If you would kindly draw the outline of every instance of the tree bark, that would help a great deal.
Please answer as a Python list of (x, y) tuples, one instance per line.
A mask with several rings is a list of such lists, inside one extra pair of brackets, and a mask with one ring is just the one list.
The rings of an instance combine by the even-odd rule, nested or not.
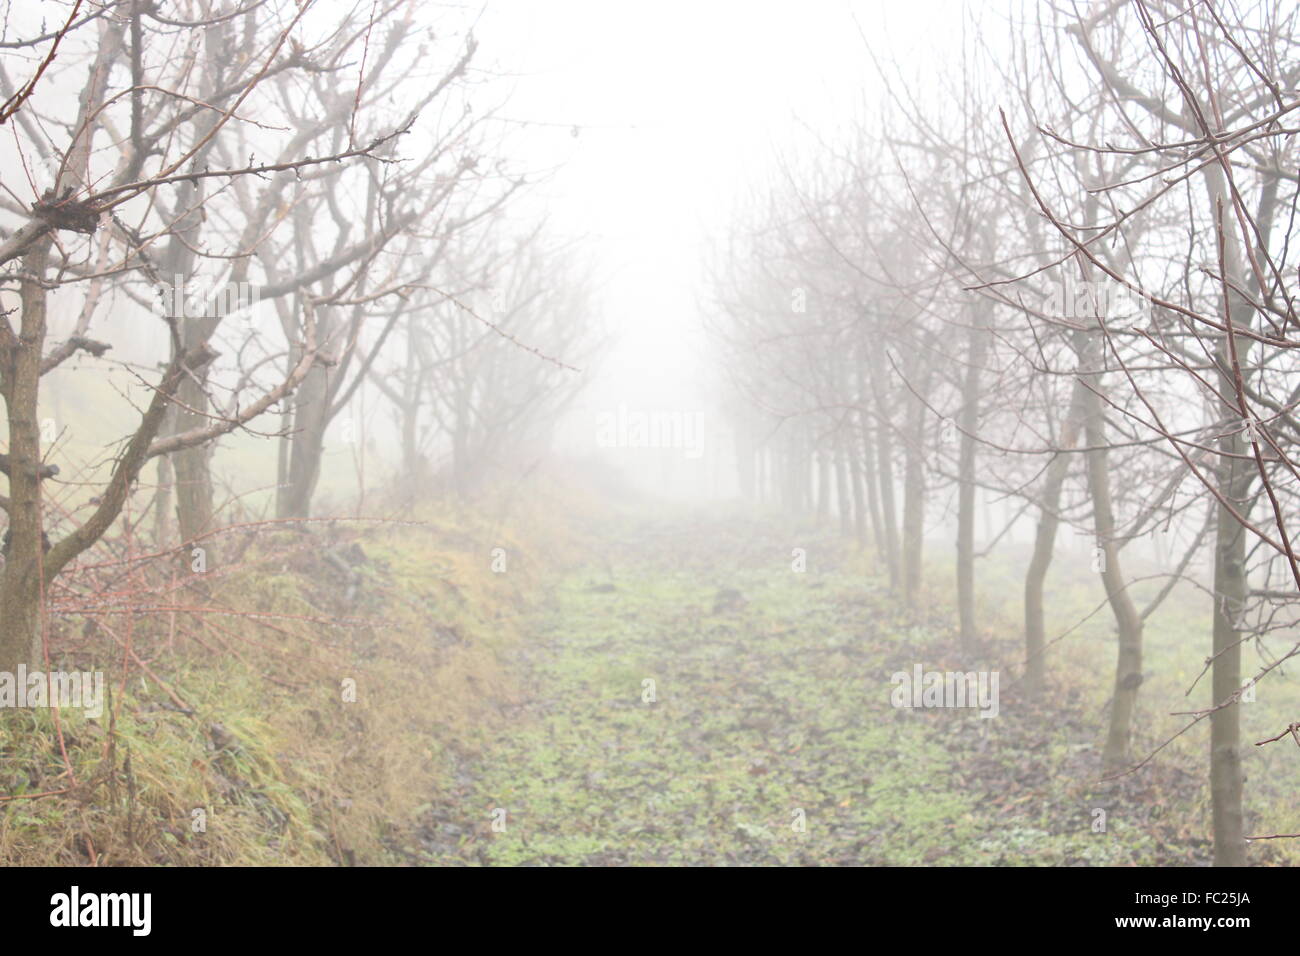
[(1142, 682), (1142, 620), (1130, 596), (1122, 571), (1112, 502), (1107, 449), (1101, 397), (1101, 376), (1095, 339), (1090, 333), (1081, 332), (1088, 340), (1080, 354), (1081, 370), (1087, 375), (1083, 391), (1088, 482), (1094, 513), (1094, 527), (1102, 564), (1100, 571), (1107, 598), (1115, 618), (1118, 634), (1118, 651), (1109, 725), (1103, 753), (1103, 767), (1109, 772), (1121, 769), (1130, 760), (1132, 727), (1139, 687)]
[(277, 513), (280, 518), (305, 518), (310, 516), (312, 499), (319, 479), (324, 447), (324, 434), (327, 423), (326, 410), (328, 403), (328, 369), (317, 364), (311, 369), (293, 397), (293, 429), (289, 439), (287, 480), (279, 489)]
[(962, 385), (962, 406), (960, 414), (960, 431), (957, 551), (957, 578), (959, 617), (959, 642), (964, 649), (973, 648), (976, 638), (974, 551), (976, 495), (975, 477), (977, 450), (975, 435), (979, 422), (980, 377), (987, 350), (987, 335), (982, 329), (973, 325), (968, 334), (967, 364)]
[[(924, 444), (921, 439), (924, 423), (925, 409), (920, 400), (908, 391), (906, 419), (908, 440), (904, 443), (904, 489), (902, 554), (903, 600), (906, 607), (916, 609), (919, 605), (922, 576), (923, 541), (926, 485), (924, 471)], [(929, 376), (928, 370), (919, 384), (923, 393), (927, 389)]]
[(891, 589), (897, 594), (901, 588), (900, 546), (892, 462), (893, 452), (892, 424), (888, 406), (882, 394), (882, 370), (878, 351), (873, 356), (872, 378), (875, 391), (876, 417), (876, 457), (879, 473), (879, 487), (883, 530), (883, 549), (888, 570)]
[(1083, 413), (1083, 385), (1077, 379), (1072, 390), (1071, 405), (1062, 428), (1059, 448), (1047, 468), (1040, 500), (1040, 518), (1036, 531), (1033, 551), (1025, 579), (1025, 691), (1033, 696), (1041, 694), (1046, 684), (1046, 647), (1043, 593), (1046, 576), (1053, 558), (1054, 546), (1060, 522), (1060, 502), (1063, 486), (1069, 470), (1069, 451), (1076, 442)]
[[(1216, 506), (1211, 692), (1212, 696), (1210, 767), (1215, 866), (1241, 866), (1246, 864), (1240, 727), (1241, 645), (1238, 628), (1248, 593), (1246, 566), (1247, 545), (1245, 528), (1227, 505), (1219, 501)], [(1221, 336), (1216, 352), (1219, 426), (1221, 436), (1216, 443), (1221, 455), (1217, 471), (1221, 495), (1246, 518), (1250, 514), (1249, 495), (1256, 465), (1244, 457), (1250, 453), (1243, 435), (1242, 410), (1235, 405), (1236, 385), (1233, 370), (1234, 344), (1227, 334)], [(1221, 304), (1234, 329), (1247, 329), (1253, 327), (1253, 309), (1248, 299), (1235, 289), (1257, 288), (1243, 267), (1239, 243), (1250, 241), (1250, 237), (1236, 235), (1230, 212), (1224, 212), (1221, 244), (1225, 275), (1231, 287)], [(1227, 211), (1232, 205), (1221, 168), (1213, 163), (1206, 167), (1207, 190), (1212, 207)], [(1237, 336), (1235, 346), (1241, 366), (1245, 369), (1251, 341)], [(1272, 220), (1271, 201), (1258, 218), (1262, 225)]]
[(865, 482), (863, 471), (863, 457), (858, 447), (857, 439), (860, 432), (856, 427), (856, 420), (850, 419), (850, 434), (846, 440), (850, 469), (851, 486), (853, 493), (853, 524), (855, 539), (859, 548), (864, 550), (867, 546), (867, 508)]
[(33, 668), (39, 659), (42, 603), (41, 569), (44, 547), (40, 477), (41, 456), (38, 405), (41, 360), (47, 325), (47, 292), (43, 284), (52, 240), (48, 236), (38, 240), (23, 259), (20, 279), (21, 321), (17, 345), (8, 349), (3, 364), (3, 394), (6, 405), (9, 442), (9, 547), (0, 581), (0, 672), (15, 673), (20, 665)]
[(834, 439), (834, 460), (836, 500), (841, 535), (847, 537), (852, 531), (852, 513), (844, 437), (838, 429)]
[[(178, 529), (182, 543), (191, 542), (211, 530), (214, 524), (214, 494), (210, 468), (211, 447), (202, 445), (176, 452), (173, 457), (177, 506)], [(207, 377), (206, 370), (200, 369), (185, 378), (181, 384), (178, 396), (180, 406), (176, 408), (172, 417), (178, 434), (208, 424), (208, 419), (204, 413), (208, 406), (206, 387)], [(188, 340), (185, 347), (192, 347)]]

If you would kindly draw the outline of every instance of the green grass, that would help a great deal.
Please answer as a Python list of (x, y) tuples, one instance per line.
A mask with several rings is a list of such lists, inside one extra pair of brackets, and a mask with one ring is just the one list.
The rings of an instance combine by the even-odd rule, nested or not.
[[(1153, 795), (1140, 788), (1096, 782), (1093, 726), (1022, 709), (987, 722), (971, 712), (902, 712), (889, 706), (890, 674), (917, 661), (938, 670), (953, 651), (945, 629), (903, 615), (858, 561), (840, 555), (820, 572), (793, 573), (774, 541), (768, 563), (731, 568), (723, 546), (711, 560), (671, 554), (615, 560), (614, 592), (592, 587), (607, 580), (604, 564), (572, 573), (556, 590), (554, 604), (528, 641), (535, 648), (525, 668), (534, 681), (527, 715), (488, 744), (469, 802), (481, 815), (485, 862), (513, 865), (638, 864), (1098, 864), (1169, 860), (1168, 834), (1148, 817)], [(744, 607), (713, 609), (719, 585), (742, 591)], [(508, 810), (504, 833), (486, 826), (493, 807)], [(1109, 808), (1106, 833), (1093, 833), (1093, 807)], [(655, 681), (656, 702), (641, 699), (645, 679)], [(801, 811), (807, 828), (795, 830), (796, 811)]]

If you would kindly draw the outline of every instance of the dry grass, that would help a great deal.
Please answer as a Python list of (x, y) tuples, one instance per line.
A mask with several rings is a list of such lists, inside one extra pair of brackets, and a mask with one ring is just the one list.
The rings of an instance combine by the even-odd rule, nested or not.
[[(67, 615), (52, 622), (50, 647), (61, 667), (104, 670), (112, 698), (97, 721), (72, 710), (27, 710), (0, 712), (0, 863), (8, 865), (314, 865), (395, 863), (410, 859), (405, 840), (420, 814), (443, 788), (453, 751), (476, 748), (516, 694), (505, 664), (521, 638), (518, 622), (543, 592), (535, 553), (560, 564), (577, 549), (573, 536), (555, 522), (557, 498), (542, 496), (514, 508), (508, 532), (483, 516), (502, 512), (499, 499), (474, 507), (428, 503), (402, 524), (310, 526), (308, 530), (270, 530), (213, 543), (208, 572), (171, 590), (171, 565), (163, 558), (133, 577), (140, 607), (177, 606), (187, 610), (164, 612)], [(349, 578), (325, 553), (344, 554), (355, 544), (366, 554), (355, 566), (356, 600), (346, 601)], [(493, 573), (492, 551), (504, 548), (508, 571)], [(149, 671), (126, 654), (126, 642)]]

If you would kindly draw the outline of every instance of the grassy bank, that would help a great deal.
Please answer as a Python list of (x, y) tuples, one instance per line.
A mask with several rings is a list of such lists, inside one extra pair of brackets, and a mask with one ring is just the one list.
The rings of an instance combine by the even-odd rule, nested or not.
[[(204, 541), (206, 570), (196, 575), (189, 554), (140, 562), (106, 560), (117, 589), (50, 620), (51, 667), (105, 674), (107, 698), (98, 718), (75, 709), (0, 712), (0, 860), (5, 864), (321, 865), (407, 862), (423, 818), (453, 777), (454, 748), (503, 718), (501, 704), (515, 693), (503, 663), (519, 649), (518, 620), (543, 594), (538, 552), (563, 562), (571, 535), (549, 517), (560, 505), (544, 497), (511, 504), (509, 527), (483, 517), (504, 510), (500, 497), (473, 507), (431, 502), (397, 522), (332, 522), (237, 529)], [(493, 554), (504, 554), (505, 572), (493, 570)]]

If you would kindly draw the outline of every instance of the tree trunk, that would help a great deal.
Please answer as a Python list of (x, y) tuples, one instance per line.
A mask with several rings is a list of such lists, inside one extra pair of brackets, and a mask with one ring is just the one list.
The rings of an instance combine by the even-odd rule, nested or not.
[(853, 495), (853, 525), (855, 538), (859, 549), (865, 549), (867, 545), (867, 507), (862, 455), (857, 446), (857, 437), (856, 422), (851, 420), (852, 427), (846, 442), (850, 468), (851, 484)]
[[(183, 544), (194, 540), (214, 527), (214, 494), (211, 473), (211, 446), (200, 446), (173, 453), (178, 531)], [(186, 283), (192, 280), (199, 233), (203, 220), (202, 204), (203, 192), (199, 181), (185, 181), (178, 188), (175, 209), (181, 212), (162, 260), (164, 281), (176, 284), (177, 302), (185, 302)], [(207, 425), (209, 404), (207, 389), (209, 365), (186, 375), (177, 394), (179, 404), (168, 414), (169, 434), (177, 434)], [(174, 318), (180, 325), (181, 350), (191, 350), (208, 341), (221, 319), (215, 316), (182, 314)], [(197, 168), (207, 154), (210, 144), (197, 155), (194, 162)]]
[[(1238, 629), (1248, 592), (1246, 569), (1246, 530), (1223, 502), (1216, 504), (1216, 536), (1214, 556), (1214, 607), (1212, 645), (1212, 702), (1210, 767), (1215, 866), (1241, 866), (1246, 864), (1240, 734), (1241, 646)], [(1249, 494), (1255, 472), (1243, 434), (1243, 410), (1235, 405), (1236, 387), (1233, 372), (1234, 341), (1224, 334), (1216, 349), (1220, 459), (1217, 471), (1221, 495), (1246, 519), (1250, 512)], [(1230, 289), (1221, 305), (1235, 330), (1252, 329), (1255, 317), (1249, 299), (1236, 290), (1249, 289), (1258, 294), (1258, 285), (1243, 266), (1240, 244), (1252, 241), (1252, 237), (1236, 234), (1231, 213), (1222, 214), (1224, 234), (1220, 244), (1226, 281)], [(1207, 191), (1213, 208), (1231, 209), (1233, 201), (1218, 164), (1206, 166)], [(1249, 375), (1250, 340), (1237, 336), (1234, 347), (1245, 377)], [(1274, 198), (1261, 203), (1260, 224), (1271, 222)]]
[(1026, 657), (1025, 684), (1027, 693), (1038, 696), (1044, 689), (1046, 672), (1045, 659), (1046, 647), (1043, 592), (1046, 576), (1053, 557), (1054, 547), (1060, 521), (1060, 502), (1063, 486), (1069, 470), (1069, 451), (1076, 442), (1083, 411), (1083, 385), (1077, 379), (1072, 390), (1071, 405), (1062, 428), (1059, 449), (1048, 466), (1040, 499), (1040, 518), (1036, 531), (1033, 551), (1025, 580), (1025, 649)]
[[(210, 466), (211, 446), (200, 446), (176, 452), (173, 456), (176, 490), (178, 529), (182, 543), (193, 541), (214, 528), (214, 495)], [(172, 418), (177, 433), (204, 426), (210, 420), (203, 414), (208, 406), (206, 390), (207, 369), (199, 369), (186, 376), (180, 387), (178, 397), (180, 404), (176, 409)], [(187, 338), (186, 349), (193, 346)]]
[(852, 513), (850, 501), (848, 474), (843, 434), (837, 430), (834, 445), (834, 461), (836, 497), (836, 502), (839, 519), (840, 534), (846, 537), (852, 533)]
[(1103, 754), (1103, 766), (1108, 773), (1121, 769), (1130, 759), (1132, 727), (1138, 692), (1142, 679), (1142, 641), (1143, 623), (1131, 598), (1122, 572), (1112, 504), (1105, 430), (1100, 396), (1101, 374), (1095, 371), (1099, 358), (1091, 341), (1085, 352), (1081, 353), (1081, 365), (1089, 376), (1082, 396), (1086, 413), (1087, 471), (1103, 583), (1117, 625), (1118, 647), (1114, 688), (1108, 732)]
[[(867, 506), (872, 538), (881, 561), (887, 563), (888, 558), (882, 521), (879, 488), (879, 476), (876, 465), (876, 458), (870, 418), (860, 406), (858, 411), (862, 449), (863, 474), (866, 487)], [(862, 365), (858, 364), (859, 402), (867, 402), (863, 381)]]
[(328, 386), (327, 369), (317, 365), (308, 372), (293, 399), (293, 432), (286, 440), (290, 442), (287, 482), (280, 487), (277, 513), (280, 518), (304, 518), (310, 516), (312, 499), (319, 479), (324, 447), (324, 434), (327, 423)]
[[(1243, 778), (1240, 750), (1240, 703), (1233, 697), (1241, 691), (1241, 647), (1236, 624), (1247, 595), (1245, 529), (1225, 506), (1218, 504), (1214, 573), (1212, 702), (1215, 707), (1229, 700), (1233, 701), (1211, 713), (1211, 744), (1210, 767), (1214, 838), (1214, 862), (1216, 866), (1242, 866), (1246, 863), (1243, 810)], [(1250, 462), (1226, 457), (1220, 467), (1224, 479), (1222, 487), (1230, 500), (1241, 507), (1250, 478)], [(1242, 455), (1245, 449), (1239, 433), (1231, 430), (1218, 444), (1224, 454)]]
[[(905, 444), (902, 564), (904, 605), (915, 610), (919, 604), (922, 573), (923, 540), (926, 485), (924, 471), (924, 445), (921, 439), (923, 431), (925, 410), (920, 400), (909, 392), (906, 417), (908, 439)], [(920, 384), (923, 394), (927, 387), (928, 372), (925, 377), (927, 381)]]
[(47, 323), (47, 292), (43, 284), (52, 240), (44, 237), (22, 260), (23, 271), (20, 280), (21, 322), (18, 347), (8, 350), (3, 367), (3, 395), (6, 405), (9, 442), (9, 547), (0, 577), (0, 672), (15, 673), (20, 665), (32, 668), (39, 661), (42, 605), (41, 562), (43, 555), (43, 528), (40, 479), (41, 456), (38, 411), (40, 368)]
[(892, 462), (893, 454), (891, 420), (889, 407), (883, 395), (881, 364), (878, 352), (873, 354), (873, 384), (875, 389), (876, 419), (876, 455), (879, 477), (884, 550), (891, 588), (896, 594), (901, 590), (901, 569), (899, 535)]
[(976, 493), (975, 479), (977, 446), (974, 436), (979, 421), (980, 377), (987, 349), (987, 335), (981, 328), (973, 327), (969, 330), (967, 363), (962, 388), (961, 429), (959, 459), (958, 524), (957, 543), (957, 575), (960, 646), (969, 650), (976, 641), (974, 553)]
[[(43, 607), (45, 536), (43, 528), (39, 412), (40, 375), (47, 329), (47, 268), (54, 237), (48, 233), (35, 242), (21, 260), (22, 269), (18, 281), (21, 313), (17, 340), (0, 351), (0, 393), (5, 401), (8, 430), (9, 545), (0, 575), (0, 671), (15, 672), (19, 665), (35, 666), (40, 660)], [(119, 21), (103, 20), (94, 64), (79, 98), (78, 112), (72, 126), (75, 136), (55, 183), (55, 192), (83, 185), (88, 170), (94, 125), (92, 119), (103, 100), (111, 65), (120, 54), (123, 32)]]
[(829, 511), (830, 483), (830, 469), (828, 465), (828, 453), (820, 452), (813, 456), (813, 463), (816, 473), (816, 493), (815, 512), (818, 525), (823, 525)]

